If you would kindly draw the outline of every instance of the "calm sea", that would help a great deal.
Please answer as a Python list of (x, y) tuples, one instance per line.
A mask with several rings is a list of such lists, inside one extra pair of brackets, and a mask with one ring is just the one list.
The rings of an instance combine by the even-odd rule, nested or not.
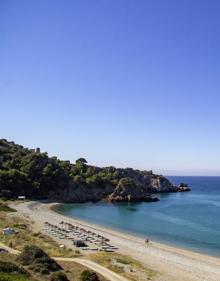
[(168, 177), (172, 182), (178, 184), (182, 182), (188, 183), (192, 190), (191, 192), (181, 193), (175, 193), (156, 195), (160, 198), (160, 202), (150, 203), (119, 203), (115, 204), (105, 203), (65, 204), (59, 206), (57, 210), (67, 216), (73, 217), (119, 230), (161, 242), (213, 255), (220, 256), (220, 177)]

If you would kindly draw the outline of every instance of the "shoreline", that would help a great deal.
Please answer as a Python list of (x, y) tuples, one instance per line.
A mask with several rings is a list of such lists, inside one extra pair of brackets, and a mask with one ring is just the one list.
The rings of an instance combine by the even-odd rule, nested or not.
[[(94, 230), (98, 233), (105, 236), (110, 239), (112, 244), (119, 248), (118, 252), (121, 254), (127, 255), (138, 260), (150, 268), (158, 272), (160, 277), (155, 280), (162, 281), (171, 281), (175, 280), (188, 281), (215, 281), (219, 280), (220, 272), (220, 258), (203, 254), (180, 248), (152, 241), (147, 244), (145, 243), (143, 238), (126, 233), (110, 228), (108, 228), (81, 220), (66, 216), (54, 210), (58, 203), (25, 202), (14, 206), (18, 211), (18, 215), (27, 217), (34, 221), (37, 229), (42, 229), (43, 223), (46, 221), (58, 223), (62, 220), (81, 226), (89, 230)], [(67, 245), (72, 247), (72, 244)]]
[(111, 227), (109, 227), (105, 225), (91, 222), (88, 221), (90, 220), (86, 220), (79, 218), (75, 217), (66, 215), (59, 211), (55, 209), (60, 205), (65, 204), (63, 203), (50, 203), (48, 204), (52, 204), (49, 208), (51, 211), (59, 214), (67, 218), (76, 220), (81, 222), (82, 225), (87, 226), (85, 225), (90, 225), (94, 227), (94, 231), (98, 228), (105, 229), (109, 231), (112, 231), (116, 233), (119, 232), (122, 234), (140, 239), (143, 241), (146, 239), (149, 239), (150, 243), (162, 246), (163, 247), (167, 247), (189, 252), (204, 256), (208, 257), (207, 258), (211, 257), (215, 258), (220, 259), (220, 255), (205, 252), (197, 250), (195, 250), (189, 247), (188, 248), (177, 244), (176, 245), (171, 243), (154, 239), (154, 237), (145, 235), (141, 235), (140, 233), (131, 232), (115, 227), (109, 226)]

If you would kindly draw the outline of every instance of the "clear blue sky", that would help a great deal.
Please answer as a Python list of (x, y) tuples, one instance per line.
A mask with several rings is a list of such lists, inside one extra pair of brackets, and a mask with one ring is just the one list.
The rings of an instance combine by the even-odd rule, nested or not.
[(38, 147), (52, 155), (73, 161), (79, 157), (85, 157), (89, 163), (103, 166), (111, 165), (144, 169), (151, 169), (159, 173), (178, 175), (220, 175), (220, 16), (220, 1), (208, 0), (101, 0), (58, 0), (0, 0), (0, 137), (9, 139), (29, 147)]

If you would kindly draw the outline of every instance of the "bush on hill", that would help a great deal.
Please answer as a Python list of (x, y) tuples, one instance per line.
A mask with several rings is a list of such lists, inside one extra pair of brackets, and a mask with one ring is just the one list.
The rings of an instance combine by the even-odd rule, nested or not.
[(17, 257), (17, 259), (22, 265), (26, 265), (29, 266), (29, 269), (35, 272), (38, 272), (42, 274), (48, 274), (51, 272), (57, 271), (61, 269), (61, 268), (56, 262), (56, 261), (49, 257), (50, 256), (43, 251), (43, 250), (36, 246), (32, 245), (33, 246), (26, 246), (23, 250), (21, 254)]
[(5, 204), (0, 203), (0, 211), (5, 212), (15, 212), (17, 211), (13, 208), (12, 208)]
[(130, 186), (131, 187), (135, 185), (133, 181), (129, 178), (124, 178), (120, 179), (119, 183), (120, 185), (129, 187)]
[(81, 280), (82, 281), (99, 281), (98, 275), (94, 272), (88, 271), (90, 270), (84, 270), (81, 274), (80, 278)]
[(57, 272), (53, 273), (50, 280), (53, 281), (69, 281), (67, 277), (64, 273), (59, 271), (60, 272)]
[(10, 262), (6, 262), (0, 261), (0, 273), (4, 272), (5, 273), (19, 273), (24, 275), (28, 275), (28, 273), (24, 268), (20, 267), (15, 264)]
[(31, 280), (28, 272), (22, 267), (10, 262), (6, 262), (0, 261), (0, 281), (29, 281)]
[(0, 281), (29, 281), (33, 280), (28, 277), (21, 275), (16, 274), (18, 273), (0, 273)]

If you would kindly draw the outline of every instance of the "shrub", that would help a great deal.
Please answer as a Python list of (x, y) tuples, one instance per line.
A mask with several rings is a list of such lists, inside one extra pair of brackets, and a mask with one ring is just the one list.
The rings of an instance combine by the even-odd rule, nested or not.
[(29, 281), (33, 280), (28, 277), (22, 276), (24, 275), (20, 275), (13, 273), (1, 273), (0, 276), (0, 281)]
[(80, 175), (76, 175), (74, 178), (74, 182), (78, 184), (81, 184), (85, 182), (84, 178), (82, 178), (84, 177)]
[(37, 237), (41, 235), (40, 234), (39, 232), (36, 232), (32, 234), (33, 237)]
[(32, 267), (39, 266), (42, 268), (44, 268), (50, 271), (56, 271), (61, 269), (61, 268), (53, 259), (48, 256), (49, 257), (45, 257), (37, 258), (33, 261), (31, 265)]
[(15, 273), (19, 273), (24, 275), (28, 275), (27, 271), (23, 268), (18, 266), (15, 264), (10, 262), (6, 262), (0, 261), (0, 270), (1, 274), (2, 272), (6, 273), (10, 273), (14, 272)]
[(32, 266), (34, 267), (31, 266), (28, 268), (36, 273), (39, 273), (41, 271), (41, 267), (39, 266)]
[(53, 273), (50, 280), (53, 281), (69, 281), (66, 275), (62, 272), (56, 272), (54, 273)]
[(33, 263), (37, 258), (48, 257), (46, 258), (50, 257), (40, 248), (36, 246), (32, 245), (30, 246), (25, 246), (23, 250), (19, 256), (18, 255), (17, 260), (23, 264), (24, 265), (29, 265)]
[(119, 184), (123, 186), (130, 187), (134, 186), (134, 183), (132, 179), (128, 178), (121, 178), (119, 182)]
[(10, 207), (5, 204), (1, 204), (0, 202), (0, 211), (7, 212), (16, 212), (16, 210), (15, 209)]
[(50, 273), (48, 269), (43, 267), (43, 268), (40, 269), (40, 273), (44, 275), (46, 275)]
[(25, 230), (27, 227), (27, 225), (25, 224), (14, 224), (13, 227)]
[(30, 270), (32, 270), (35, 272), (39, 272), (42, 274), (48, 274), (51, 272), (57, 271), (61, 269), (61, 268), (56, 262), (56, 261), (49, 257), (49, 255), (43, 251), (43, 250), (36, 246), (31, 245), (33, 246), (26, 246), (23, 250), (21, 254), (16, 259), (24, 265), (28, 265)]
[(96, 273), (94, 272), (92, 272), (88, 270), (84, 270), (81, 274), (80, 279), (82, 281), (99, 281), (99, 279)]

